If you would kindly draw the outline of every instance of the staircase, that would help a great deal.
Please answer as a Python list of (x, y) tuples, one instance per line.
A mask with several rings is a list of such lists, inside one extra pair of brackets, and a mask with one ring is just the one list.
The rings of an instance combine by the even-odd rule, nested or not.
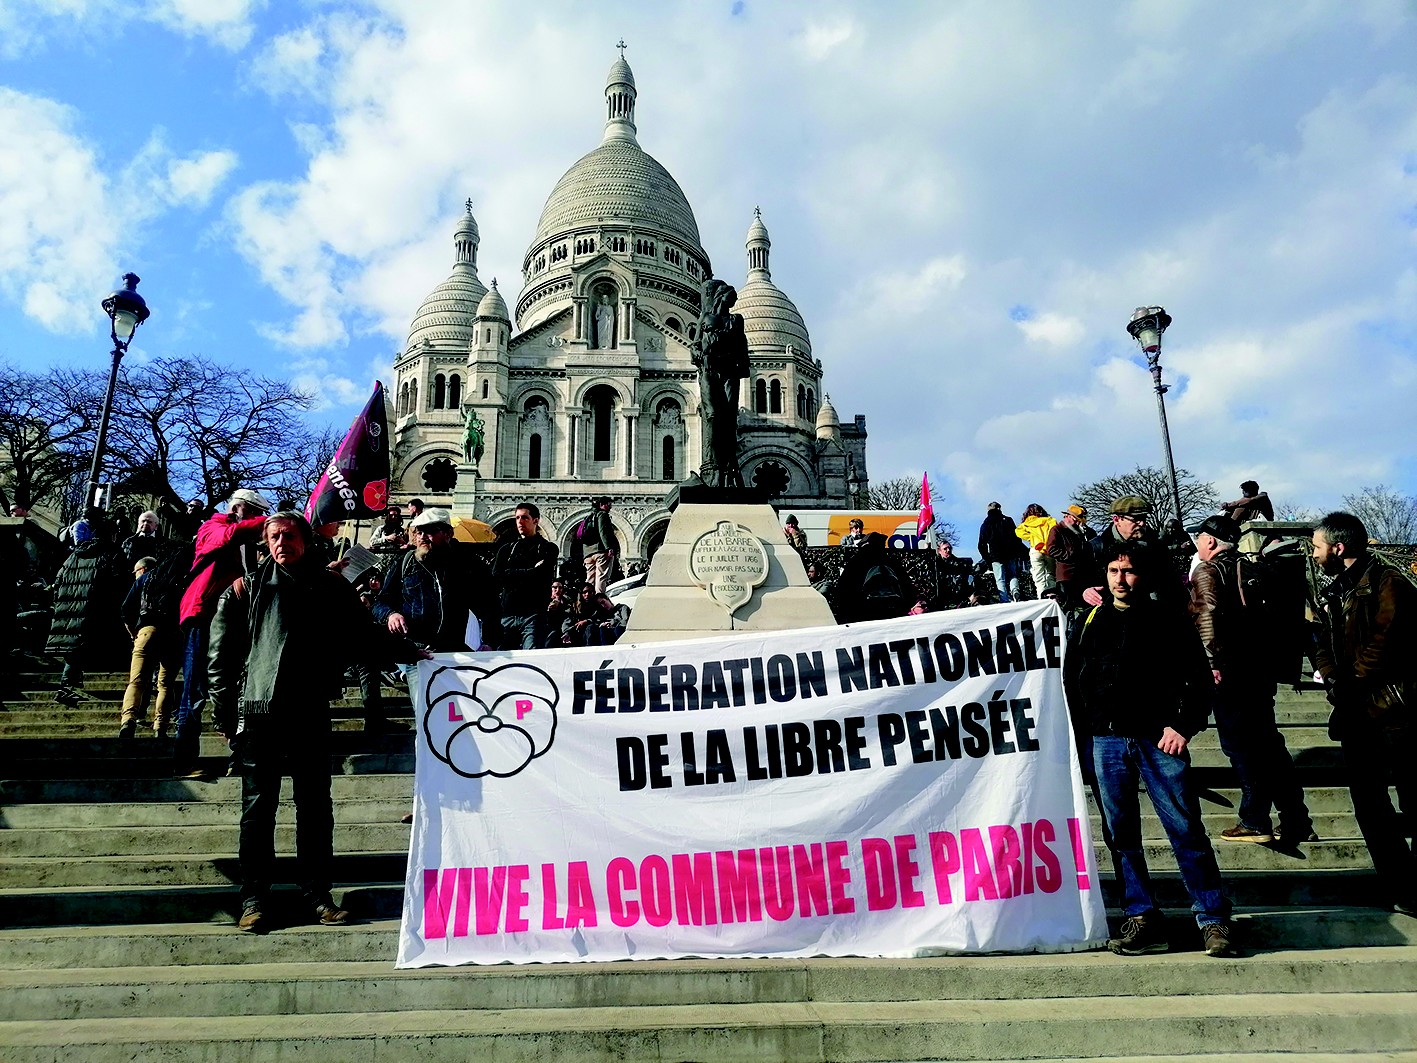
[[(1278, 712), (1304, 777), (1320, 840), (1294, 856), (1251, 844), (1215, 843), (1237, 910), (1244, 958), (1217, 961), (1201, 954), (1168, 847), (1153, 816), (1145, 822), (1161, 900), (1175, 907), (1173, 952), (1132, 959), (1106, 953), (895, 960), (665, 961), (394, 971), (412, 788), (412, 738), (365, 736), (356, 700), (340, 705), (335, 762), (337, 902), (363, 919), (353, 928), (328, 928), (301, 924), (292, 893), (277, 894), (272, 912), (284, 928), (259, 938), (234, 930), (239, 780), (223, 777), (225, 744), (204, 736), (202, 754), (216, 781), (172, 780), (170, 741), (116, 736), (123, 677), (95, 673), (75, 709), (54, 702), (57, 669), (38, 659), (0, 697), (0, 1058), (7, 1062), (159, 1060), (330, 1061), (389, 1060), (873, 1060), (1115, 1058), (1417, 1060), (1417, 921), (1372, 907), (1374, 880), (1346, 795), (1337, 749), (1325, 736), (1326, 705), (1315, 689), (1283, 690)], [(1235, 822), (1233, 776), (1210, 730), (1191, 747), (1212, 835)], [(278, 849), (290, 854), (294, 831), (288, 805), (278, 827)], [(387, 689), (391, 712), (411, 723), (406, 691)]]

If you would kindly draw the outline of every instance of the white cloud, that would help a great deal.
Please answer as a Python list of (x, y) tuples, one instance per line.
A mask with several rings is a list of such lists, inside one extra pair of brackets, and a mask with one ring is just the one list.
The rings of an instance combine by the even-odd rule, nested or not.
[(371, 388), (332, 371), (328, 360), (320, 358), (306, 358), (291, 362), (286, 366), (292, 385), (312, 397), (312, 410), (318, 411), (367, 401)]
[(171, 160), (168, 167), (167, 181), (171, 200), (176, 203), (203, 207), (210, 201), (216, 190), (235, 167), (238, 161), (235, 153), (228, 150), (202, 152), (187, 158)]
[(872, 313), (887, 316), (914, 316), (932, 308), (942, 296), (959, 288), (968, 273), (962, 255), (932, 258), (917, 269), (879, 275), (871, 281), (864, 304)]
[(808, 59), (814, 62), (821, 62), (853, 37), (857, 29), (849, 19), (840, 18), (829, 22), (818, 22), (810, 23), (803, 32), (800, 43), (800, 47)]
[(237, 50), (245, 46), (254, 31), (253, 16), (266, 6), (266, 0), (152, 0), (137, 5), (126, 0), (8, 0), (0, 6), (0, 56), (19, 57), (51, 46), (54, 38), (85, 37), (107, 45), (126, 23), (149, 20), (184, 36), (205, 39), (225, 49)]
[(1016, 322), (1019, 328), (1030, 342), (1055, 347), (1068, 347), (1077, 344), (1086, 334), (1085, 326), (1077, 318), (1050, 312)]

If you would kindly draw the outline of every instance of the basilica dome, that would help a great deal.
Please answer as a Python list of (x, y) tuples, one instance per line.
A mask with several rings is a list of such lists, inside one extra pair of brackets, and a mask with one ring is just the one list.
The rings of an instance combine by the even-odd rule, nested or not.
[(435, 347), (446, 349), (461, 349), (466, 347), (474, 335), (473, 322), (480, 302), (487, 291), (476, 273), (476, 256), (479, 239), (478, 229), (469, 205), (454, 234), (455, 262), (452, 273), (427, 296), (412, 319), (404, 349), (408, 351), (426, 340)]
[(792, 300), (772, 282), (768, 265), (770, 241), (759, 212), (755, 210), (745, 243), (748, 253), (748, 277), (738, 289), (738, 299), (733, 310), (743, 316), (745, 332), (750, 350), (791, 346), (804, 354), (810, 354), (810, 340), (804, 320)]

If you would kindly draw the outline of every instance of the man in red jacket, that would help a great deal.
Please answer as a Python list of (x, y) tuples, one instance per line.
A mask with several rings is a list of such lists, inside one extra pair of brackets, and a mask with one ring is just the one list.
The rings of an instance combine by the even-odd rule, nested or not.
[(182, 598), (179, 612), (184, 650), (184, 685), (178, 712), (174, 748), (174, 771), (178, 777), (202, 777), (198, 762), (202, 717), (207, 697), (207, 672), (209, 629), (220, 594), (243, 574), (256, 568), (255, 553), (270, 506), (266, 499), (254, 491), (240, 488), (231, 494), (227, 513), (213, 515), (198, 528), (191, 580)]

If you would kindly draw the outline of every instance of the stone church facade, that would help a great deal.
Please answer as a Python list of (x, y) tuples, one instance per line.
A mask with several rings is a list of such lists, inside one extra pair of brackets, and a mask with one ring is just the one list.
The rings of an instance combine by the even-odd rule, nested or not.
[[(480, 234), (470, 206), (455, 230), (453, 273), (430, 293), (414, 317), (396, 364), (390, 414), (395, 443), (394, 498), (416, 497), (502, 528), (520, 500), (541, 506), (543, 532), (566, 549), (572, 531), (599, 494), (613, 498), (612, 515), (627, 559), (648, 558), (662, 538), (670, 516), (663, 502), (673, 485), (698, 468), (701, 445), (698, 377), (690, 352), (698, 329), (703, 284), (714, 275), (691, 208), (674, 178), (637, 144), (634, 75), (622, 56), (612, 65), (605, 89), (606, 121), (602, 143), (575, 163), (551, 190), (523, 263), (523, 287), (512, 314), (495, 281), (487, 288), (476, 273)], [(808, 329), (794, 304), (770, 279), (768, 232), (756, 209), (746, 237), (747, 271), (734, 311), (744, 316), (751, 375), (740, 383), (740, 453), (745, 482), (765, 488), (780, 508), (843, 508), (867, 488), (865, 418), (843, 426), (823, 389), (823, 363), (813, 357)]]

